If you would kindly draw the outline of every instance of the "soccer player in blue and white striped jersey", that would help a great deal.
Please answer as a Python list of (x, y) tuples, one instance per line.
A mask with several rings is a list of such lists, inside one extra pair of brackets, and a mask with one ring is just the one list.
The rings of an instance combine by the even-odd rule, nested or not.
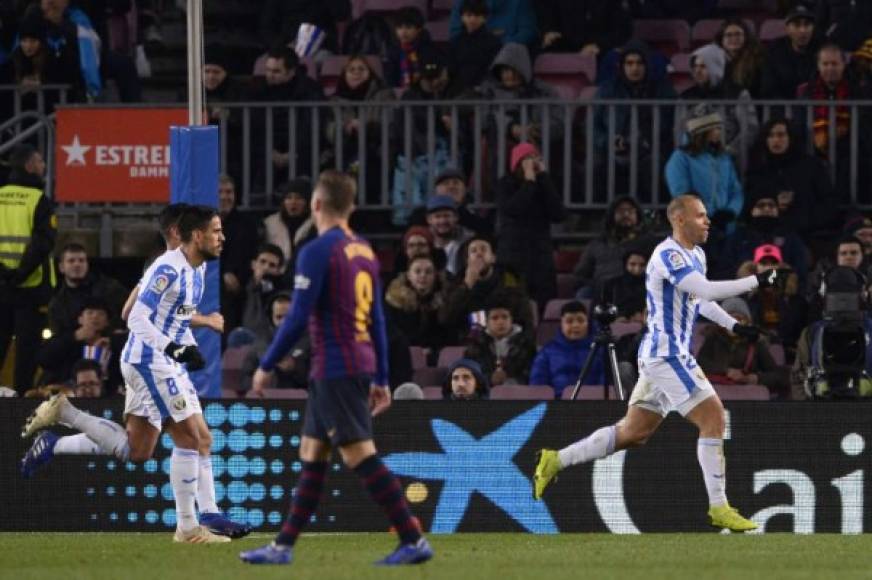
[(713, 526), (738, 531), (748, 531), (758, 527), (754, 522), (743, 517), (728, 503), (725, 491), (725, 468), (723, 445), (725, 423), (722, 403), (692, 355), (690, 345), (694, 323), (700, 314), (738, 335), (754, 338), (760, 332), (757, 328), (740, 324), (714, 302), (758, 288), (784, 283), (784, 271), (774, 270), (733, 281), (710, 281), (706, 279), (706, 256), (700, 245), (707, 241), (710, 222), (704, 206), (697, 196), (683, 195), (672, 200), (666, 211), (674, 233), (655, 248), (646, 270), (647, 314), (647, 331), (639, 347), (639, 379), (633, 391), (626, 416), (616, 424), (599, 429), (586, 438), (558, 451), (542, 449), (534, 475), (534, 496), (539, 500), (546, 487), (563, 468), (599, 459), (623, 449), (644, 445), (670, 411), (676, 411), (699, 428), (697, 453), (710, 503), (709, 518)]

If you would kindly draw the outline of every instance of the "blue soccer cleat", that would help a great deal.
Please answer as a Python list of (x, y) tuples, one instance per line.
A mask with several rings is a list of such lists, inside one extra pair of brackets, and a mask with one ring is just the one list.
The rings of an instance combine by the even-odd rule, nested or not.
[(394, 566), (398, 565), (419, 564), (425, 562), (433, 557), (433, 551), (428, 541), (422, 536), (416, 543), (402, 544), (392, 553), (380, 561), (376, 562), (377, 565)]
[(21, 462), (21, 473), (26, 478), (30, 478), (40, 467), (49, 463), (54, 457), (54, 449), (59, 437), (48, 431), (42, 431), (36, 438), (30, 448), (25, 455)]
[(219, 512), (214, 513), (206, 513), (200, 514), (199, 523), (205, 527), (214, 534), (219, 535), (226, 536), (233, 539), (241, 538), (251, 533), (253, 528), (250, 525), (237, 523), (231, 520)]
[(290, 564), (293, 559), (292, 547), (288, 546), (281, 546), (274, 543), (273, 543), (248, 551), (240, 552), (239, 557), (243, 562), (254, 564), (266, 564), (281, 565)]

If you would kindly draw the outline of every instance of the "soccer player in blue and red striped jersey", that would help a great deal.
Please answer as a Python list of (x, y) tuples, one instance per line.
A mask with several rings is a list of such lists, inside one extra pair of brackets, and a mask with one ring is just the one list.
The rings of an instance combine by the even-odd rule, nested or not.
[(239, 554), (243, 561), (255, 564), (286, 564), (292, 561), (292, 549), (300, 533), (319, 505), (332, 448), (338, 448), (345, 465), (357, 473), (374, 501), (381, 506), (400, 537), (400, 544), (396, 550), (378, 563), (386, 565), (413, 564), (429, 560), (433, 553), (407, 505), (399, 482), (378, 456), (373, 440), (371, 418), (387, 409), (391, 401), (388, 379), (387, 341), (379, 278), (379, 265), (371, 246), (349, 229), (348, 222), (354, 207), (357, 186), (351, 176), (329, 170), (321, 175), (313, 193), (311, 212), (320, 236), (303, 247), (298, 257), (291, 311), (279, 329), (253, 378), (252, 389), (260, 393), (272, 383), (272, 370), (300, 338), (307, 324), (313, 351), (311, 380), (300, 449), (303, 465), (287, 519), (273, 544)]

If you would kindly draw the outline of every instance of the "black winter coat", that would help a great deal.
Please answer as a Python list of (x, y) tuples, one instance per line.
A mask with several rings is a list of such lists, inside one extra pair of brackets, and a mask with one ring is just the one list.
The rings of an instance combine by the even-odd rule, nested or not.
[(813, 42), (803, 53), (794, 52), (789, 38), (784, 37), (775, 41), (769, 48), (764, 66), (761, 92), (762, 98), (791, 100), (796, 98), (797, 88), (811, 79), (816, 70), (815, 56), (817, 49)]
[(536, 4), (537, 14), (537, 22), (540, 32), (560, 32), (562, 37), (546, 49), (555, 52), (577, 52), (587, 44), (594, 43), (599, 47), (602, 54), (627, 42), (632, 35), (632, 18), (622, 2), (611, 0), (537, 0)]

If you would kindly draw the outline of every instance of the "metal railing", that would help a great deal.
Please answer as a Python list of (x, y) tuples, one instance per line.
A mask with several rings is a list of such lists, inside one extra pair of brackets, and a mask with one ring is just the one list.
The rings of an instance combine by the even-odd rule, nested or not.
[[(40, 150), (45, 152), (46, 170), (46, 196), (52, 197), (55, 170), (54, 163), (54, 116), (31, 111), (20, 113), (0, 124), (0, 157), (6, 156), (13, 148), (19, 144), (36, 140), (36, 145)], [(26, 128), (22, 127), (26, 124)]]

